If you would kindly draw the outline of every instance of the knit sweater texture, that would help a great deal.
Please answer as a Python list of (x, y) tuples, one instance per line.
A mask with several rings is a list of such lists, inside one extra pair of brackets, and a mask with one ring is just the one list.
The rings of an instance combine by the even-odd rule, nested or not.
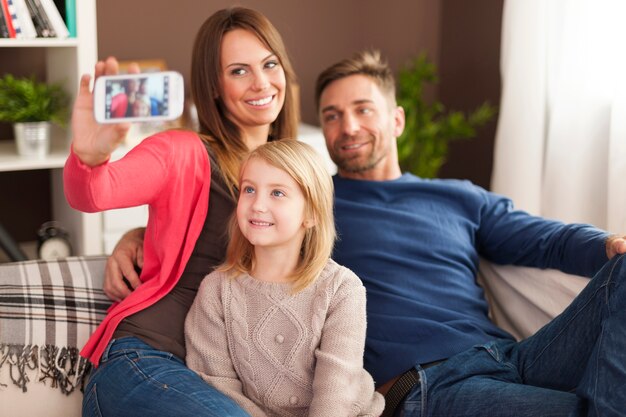
[(198, 135), (190, 131), (173, 130), (160, 133), (144, 140), (120, 160), (90, 167), (82, 163), (72, 150), (64, 169), (64, 190), (70, 206), (81, 211), (92, 212), (149, 204), (149, 215), (144, 244), (144, 264), (141, 275), (142, 284), (121, 302), (113, 304), (105, 318), (87, 342), (80, 354), (97, 365), (118, 324), (125, 318), (152, 305), (168, 293), (177, 283), (190, 257), (207, 215), (210, 184), (210, 163), (207, 151)]
[(365, 310), (365, 290), (361, 282), (353, 272), (329, 260), (318, 279), (302, 291), (292, 295), (290, 283), (271, 283), (258, 280), (246, 274), (231, 279), (224, 272), (213, 272), (205, 278), (187, 317), (185, 328), (187, 351), (187, 365), (213, 386), (236, 401), (253, 417), (276, 416), (342, 417), (355, 416), (380, 416), (384, 406), (384, 399), (375, 391), (372, 378), (363, 368), (363, 355), (366, 325)]
[(335, 214), (339, 237), (332, 258), (355, 272), (367, 288), (367, 312), (368, 322), (364, 367), (373, 375), (377, 384), (382, 384), (414, 366), (451, 357), (474, 346), (499, 338), (513, 338), (489, 321), (487, 304), (482, 288), (476, 283), (479, 255), (495, 263), (551, 268), (589, 277), (594, 275), (607, 260), (605, 245), (607, 233), (585, 224), (566, 224), (533, 216), (513, 208), (511, 201), (465, 181), (451, 180), (425, 180), (406, 173), (399, 178), (391, 181), (349, 180), (335, 176)]

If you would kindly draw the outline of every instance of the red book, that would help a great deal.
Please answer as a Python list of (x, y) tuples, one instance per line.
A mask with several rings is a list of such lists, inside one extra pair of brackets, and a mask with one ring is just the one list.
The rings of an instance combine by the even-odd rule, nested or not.
[(5, 18), (7, 27), (9, 33), (9, 37), (11, 38), (15, 38), (16, 36), (16, 32), (13, 25), (11, 15), (9, 11), (8, 5), (8, 1), (6, 0), (0, 0), (0, 4), (2, 8), (2, 12)]

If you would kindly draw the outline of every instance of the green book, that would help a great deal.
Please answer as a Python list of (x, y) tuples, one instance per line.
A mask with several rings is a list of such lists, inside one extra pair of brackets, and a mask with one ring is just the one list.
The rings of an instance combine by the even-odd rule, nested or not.
[(76, 0), (65, 0), (65, 10), (66, 24), (68, 28), (70, 37), (74, 38), (77, 36), (76, 13)]
[(76, 37), (76, 0), (54, 0), (54, 3), (60, 14), (67, 28), (69, 33), (69, 37), (74, 38)]

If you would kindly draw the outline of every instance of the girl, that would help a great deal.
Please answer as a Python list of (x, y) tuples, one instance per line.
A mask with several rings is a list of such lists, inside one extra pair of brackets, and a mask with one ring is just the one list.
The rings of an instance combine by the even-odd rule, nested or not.
[(375, 391), (372, 378), (363, 368), (365, 333), (365, 289), (355, 274), (331, 260), (330, 256), (335, 238), (332, 180), (313, 147), (295, 141), (270, 142), (255, 149), (243, 165), (239, 182), (240, 193), (236, 213), (232, 218), (226, 262), (205, 278), (186, 319), (185, 328), (188, 366), (196, 371), (209, 383), (236, 401), (253, 416), (379, 416), (384, 406), (384, 398)]
[[(108, 162), (111, 153), (124, 137), (129, 125), (98, 125), (93, 118), (93, 98), (89, 86), (89, 76), (83, 76), (72, 117), (72, 150), (64, 169), (64, 183), (67, 199), (74, 208), (90, 212), (149, 203), (149, 219), (145, 235), (141, 281), (129, 280), (135, 289), (112, 309), (80, 353), (97, 366), (86, 387), (83, 403), (83, 415), (140, 416), (246, 416), (245, 412), (232, 401), (211, 387), (185, 366), (184, 320), (202, 278), (224, 259), (227, 239), (224, 221), (233, 211), (240, 162), (248, 151), (271, 139), (293, 138), (296, 134), (297, 110), (292, 88), (294, 77), (280, 34), (263, 15), (253, 10), (238, 7), (217, 11), (200, 28), (193, 47), (191, 90), (200, 123), (200, 134), (187, 131), (167, 131), (146, 139), (118, 162)], [(117, 73), (117, 62), (111, 58), (96, 65), (95, 76)], [(106, 293), (118, 299), (123, 298), (118, 287)]]

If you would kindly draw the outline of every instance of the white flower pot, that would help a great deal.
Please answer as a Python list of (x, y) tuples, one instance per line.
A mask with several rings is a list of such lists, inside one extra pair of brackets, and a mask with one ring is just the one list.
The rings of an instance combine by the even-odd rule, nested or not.
[(14, 123), (13, 126), (17, 147), (18, 155), (28, 158), (34, 158), (43, 159), (50, 153), (50, 122), (25, 122), (23, 123)]

